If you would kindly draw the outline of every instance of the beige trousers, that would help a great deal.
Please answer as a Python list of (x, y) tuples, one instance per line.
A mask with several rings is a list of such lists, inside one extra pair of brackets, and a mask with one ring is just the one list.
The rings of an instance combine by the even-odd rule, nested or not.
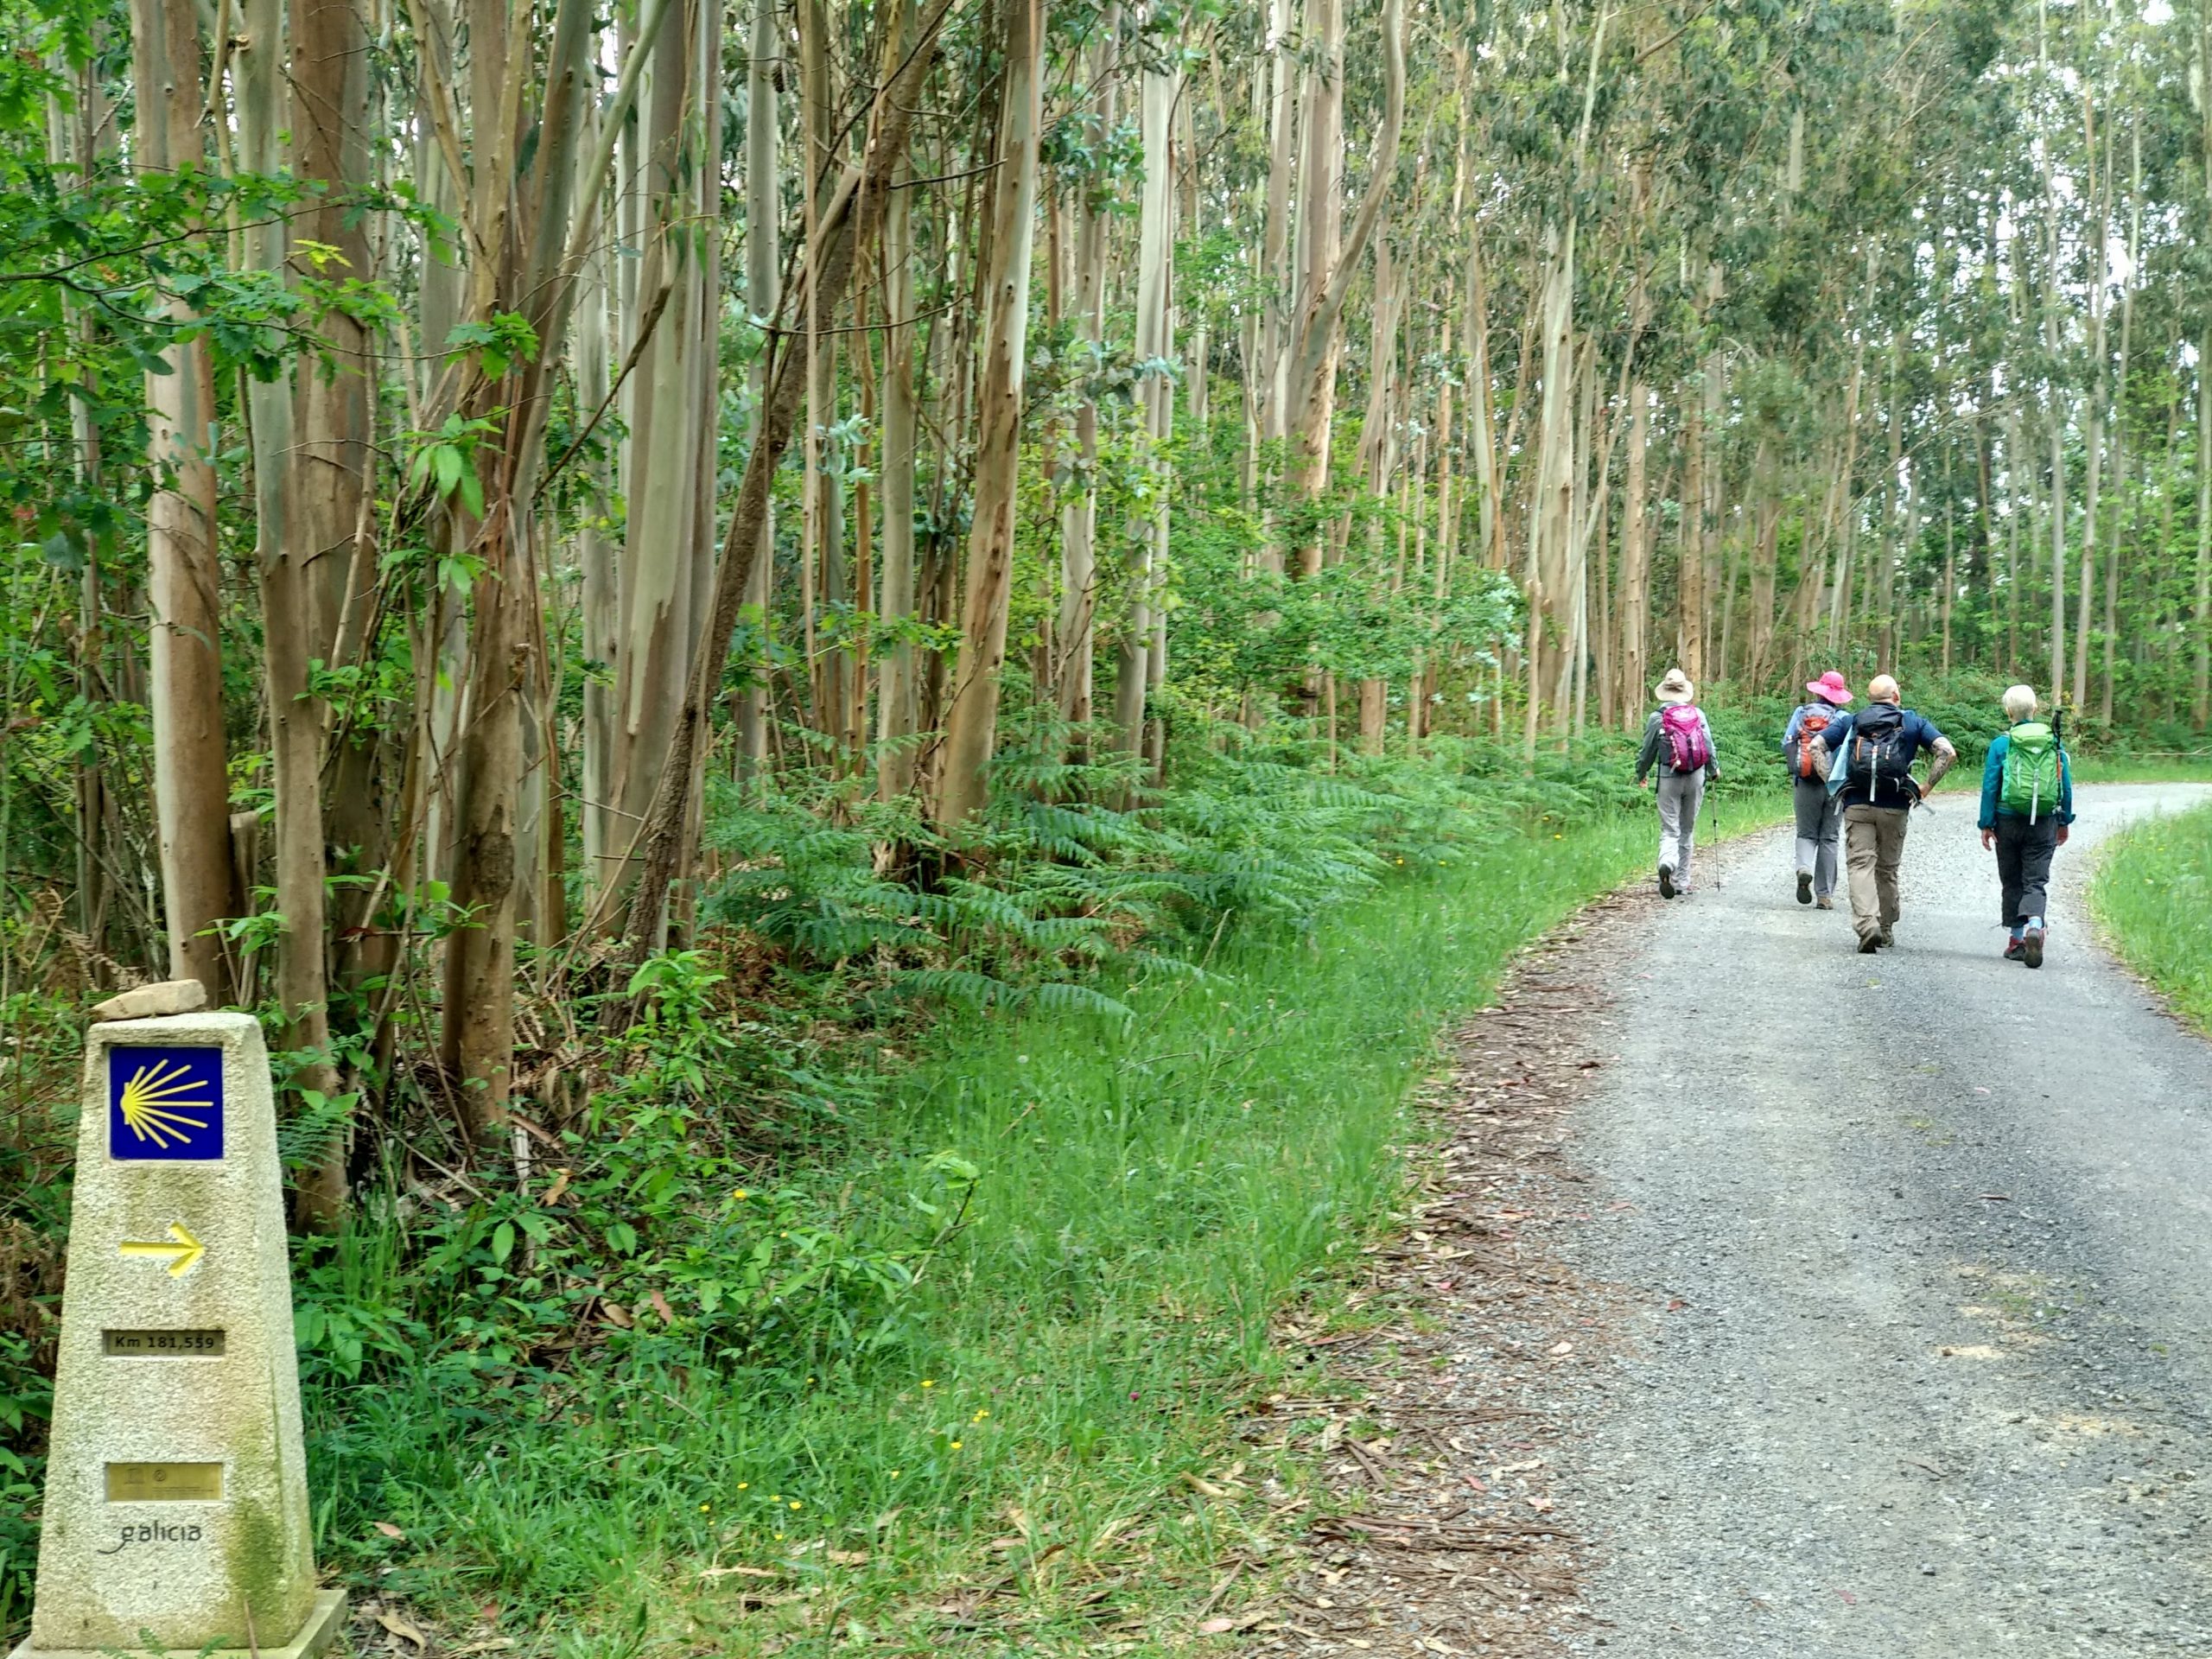
[(1859, 804), (1847, 807), (1843, 814), (1849, 894), (1855, 929), (1861, 941), (1887, 930), (1899, 918), (1898, 871), (1909, 819), (1909, 810)]

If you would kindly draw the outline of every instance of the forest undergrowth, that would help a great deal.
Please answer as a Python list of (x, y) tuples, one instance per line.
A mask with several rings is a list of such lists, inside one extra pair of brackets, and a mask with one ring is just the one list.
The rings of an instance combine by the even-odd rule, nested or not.
[[(714, 826), (726, 860), (698, 948), (660, 956), (613, 990), (643, 1008), (596, 1064), (569, 1120), (534, 1125), (519, 1162), (454, 1162), (429, 1094), (386, 1124), (387, 1158), (342, 1231), (293, 1246), (320, 1560), (362, 1592), (453, 1633), (576, 1655), (707, 1637), (736, 1653), (879, 1634), (896, 1648), (1007, 1633), (1077, 1652), (1102, 1630), (1185, 1629), (1227, 1554), (1274, 1549), (1297, 1471), (1237, 1465), (1235, 1403), (1286, 1380), (1268, 1322), (1294, 1297), (1325, 1294), (1332, 1264), (1391, 1211), (1409, 1093), (1445, 1021), (1478, 1003), (1516, 947), (1647, 860), (1650, 830), (1616, 736), (1529, 775), (1484, 746), (1438, 742), (1419, 761), (1261, 747), (1185, 763), (1185, 789), (1128, 810), (1049, 800), (1050, 779), (1012, 790), (990, 867), (931, 876), (884, 868), (867, 821), (831, 828), (803, 804), (722, 800)], [(75, 1009), (20, 993), (18, 1031), (43, 1033), (54, 1076), (16, 1109), (42, 1116), (45, 1182), (16, 1207), (18, 1278), (0, 1357), (7, 1498), (0, 1624), (26, 1616), (44, 1391), (40, 1317), (66, 1228)], [(1770, 772), (1744, 767), (1717, 810), (1732, 833), (1776, 816)], [(1756, 726), (1724, 713), (1721, 740), (1748, 753)]]

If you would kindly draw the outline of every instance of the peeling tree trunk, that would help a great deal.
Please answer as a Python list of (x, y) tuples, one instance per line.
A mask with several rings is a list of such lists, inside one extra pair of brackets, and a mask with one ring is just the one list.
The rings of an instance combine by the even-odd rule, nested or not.
[[(215, 403), (211, 362), (205, 341), (189, 340), (170, 348), (168, 374), (147, 376), (148, 454), (156, 484), (148, 502), (150, 688), (156, 818), (171, 976), (200, 979), (214, 1002), (231, 1001), (240, 994), (213, 925), (244, 910), (231, 853), (220, 653), (220, 569), (215, 538), (218, 481), (213, 462)], [(132, 16), (138, 111), (136, 158), (149, 172), (171, 172), (201, 162), (200, 119), (206, 99), (196, 16), (190, 0), (135, 0)], [(190, 315), (182, 300), (170, 301), (172, 316)]]
[[(329, 1059), (321, 772), (324, 705), (309, 693), (310, 660), (315, 652), (312, 552), (296, 515), (294, 388), (282, 377), (249, 388), (268, 716), (274, 802), (276, 906), (282, 922), (276, 935), (276, 1000), (284, 1021), (284, 1046), (310, 1058), (294, 1072), (298, 1087), (333, 1096), (338, 1084)], [(272, 175), (286, 168), (285, 0), (251, 0), (244, 11), (245, 33), (237, 55), (240, 165), (250, 171)], [(243, 234), (246, 267), (282, 283), (288, 256), (286, 225), (276, 220), (250, 226)]]
[[(1352, 277), (1394, 186), (1405, 102), (1402, 0), (1384, 0), (1381, 22), (1384, 49), (1385, 117), (1373, 151), (1374, 171), (1350, 227), (1338, 246), (1344, 29), (1341, 0), (1308, 0), (1307, 49), (1313, 54), (1305, 102), (1305, 156), (1301, 169), (1300, 296), (1288, 378), (1289, 452), (1287, 480), (1292, 494), (1309, 502), (1318, 500), (1327, 486), (1338, 326)], [(1322, 538), (1319, 524), (1300, 530), (1299, 575), (1310, 577), (1322, 568)]]
[(944, 742), (944, 761), (932, 816), (940, 825), (955, 826), (980, 812), (987, 799), (987, 767), (994, 752), (1012, 574), (1030, 277), (1039, 156), (1045, 0), (1005, 0), (1006, 54), (984, 341), (977, 403), (975, 498), (962, 635)]
[[(1098, 582), (1096, 564), (1097, 493), (1098, 414), (1096, 400), (1085, 396), (1074, 414), (1075, 480), (1061, 506), (1061, 591), (1058, 626), (1061, 657), (1058, 680), (1059, 714), (1071, 723), (1088, 724), (1095, 715), (1095, 640)], [(1074, 307), (1077, 327), (1091, 348), (1095, 364), (1103, 359), (1109, 224), (1103, 206), (1086, 188), (1076, 201), (1074, 250)], [(1114, 77), (1110, 68), (1115, 11), (1109, 8), (1089, 61), (1097, 89), (1093, 111), (1100, 132), (1111, 130), (1115, 123)]]
[[(1145, 709), (1154, 676), (1155, 610), (1153, 590), (1157, 573), (1164, 571), (1167, 551), (1169, 478), (1163, 449), (1172, 434), (1174, 385), (1165, 373), (1154, 373), (1142, 381), (1140, 396), (1151, 454), (1147, 465), (1154, 496), (1149, 522), (1133, 550), (1128, 574), (1128, 609), (1117, 639), (1113, 741), (1119, 753), (1135, 756), (1143, 745)], [(1141, 88), (1140, 130), (1144, 175), (1140, 213), (1135, 350), (1139, 364), (1164, 362), (1173, 353), (1171, 271), (1173, 237), (1173, 185), (1169, 144), (1169, 122), (1175, 99), (1177, 76), (1147, 71)]]
[(1640, 719), (1648, 668), (1647, 639), (1649, 599), (1649, 550), (1645, 524), (1646, 462), (1649, 423), (1649, 392), (1643, 381), (1632, 382), (1620, 542), (1618, 681), (1620, 688), (1619, 708), (1624, 728), (1633, 727)]
[[(688, 776), (719, 689), (742, 597), (749, 589), (775, 474), (791, 441), (803, 391), (804, 353), (786, 351), (776, 359), (758, 435), (747, 463), (717, 565), (713, 601), (683, 720), (645, 833), (639, 881), (631, 901), (625, 947), (633, 961), (649, 950), (681, 843), (688, 791), (671, 784), (671, 774)], [(885, 198), (905, 152), (912, 116), (935, 60), (940, 13), (877, 100), (863, 166), (832, 204), (806, 272), (810, 286), (818, 285), (824, 305), (832, 310), (849, 288), (860, 250), (871, 245), (881, 222)]]
[[(780, 301), (779, 137), (777, 73), (782, 53), (773, 0), (755, 0), (748, 55), (746, 144), (747, 305), (755, 317), (774, 316)], [(768, 656), (765, 647), (749, 666), (754, 682), (740, 694), (737, 739), (740, 765), (751, 778), (765, 777), (768, 761)], [(765, 642), (772, 587), (774, 518), (772, 508), (763, 519), (745, 603), (757, 608)], [(755, 410), (752, 441), (759, 442), (766, 397), (767, 358), (764, 353), (754, 372)], [(906, 462), (906, 545), (911, 549), (911, 440), (901, 450)], [(887, 594), (891, 579), (889, 450), (887, 438)], [(907, 310), (911, 310), (911, 276), (903, 260), (889, 270), (889, 281), (907, 283)], [(900, 661), (911, 675), (910, 646)]]
[[(916, 458), (919, 426), (913, 367), (914, 243), (906, 190), (895, 190), (887, 210), (883, 231), (884, 306), (887, 317), (882, 395), (882, 548), (881, 611), (887, 623), (895, 625), (913, 620), (917, 606), (914, 524)], [(893, 644), (882, 663), (879, 691), (879, 795), (887, 801), (903, 796), (913, 787), (918, 709), (917, 649), (909, 639)]]
[(706, 149), (713, 74), (720, 73), (719, 29), (714, 30), (711, 54), (702, 28), (702, 10), (695, 0), (677, 0), (677, 10), (654, 45), (639, 110), (647, 230), (639, 276), (644, 309), (636, 324), (644, 337), (625, 343), (635, 360), (632, 426), (624, 459), (627, 525), (618, 574), (611, 787), (596, 837), (603, 862), (590, 876), (597, 892), (619, 893), (633, 874), (630, 855), (638, 826), (652, 803), (688, 686), (696, 617), (696, 564), (711, 555), (711, 524), (701, 527), (696, 485), (702, 433), (712, 417), (700, 371), (712, 363), (718, 333), (709, 277), (706, 181), (717, 181), (718, 153)]
[[(346, 668), (365, 658), (367, 616), (378, 576), (369, 486), (373, 466), (370, 340), (362, 325), (335, 310), (321, 321), (327, 359), (299, 367), (295, 403), (296, 444), (289, 459), (289, 535), (305, 558), (300, 572), (311, 633), (305, 647), (309, 658)], [(364, 215), (347, 198), (368, 179), (368, 33), (355, 0), (297, 0), (291, 37), (291, 136), (296, 169), (327, 192), (297, 225), (301, 235), (334, 250), (342, 269), (368, 276), (370, 259)], [(334, 859), (359, 873), (380, 869), (388, 862), (390, 814), (384, 793), (384, 744), (373, 731), (335, 731), (328, 796), (322, 803), (327, 844)], [(364, 907), (369, 891), (342, 890), (338, 918), (340, 980), (354, 986), (389, 973), (397, 962), (395, 935), (373, 926)], [(316, 1225), (334, 1225), (344, 1205), (347, 1143), (341, 1135), (300, 1181), (302, 1217)], [(335, 1091), (335, 1068), (302, 1086)]]

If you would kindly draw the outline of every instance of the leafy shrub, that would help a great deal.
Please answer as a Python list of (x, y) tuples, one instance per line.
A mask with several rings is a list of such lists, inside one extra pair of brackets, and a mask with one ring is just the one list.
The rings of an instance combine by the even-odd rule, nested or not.
[(512, 1189), (471, 1184), (461, 1198), (419, 1192), (373, 1198), (336, 1241), (303, 1245), (296, 1284), (296, 1334), (310, 1381), (332, 1383), (407, 1370), (543, 1379), (592, 1348), (619, 1370), (629, 1362), (798, 1366), (859, 1363), (899, 1340), (902, 1300), (960, 1224), (977, 1171), (949, 1152), (914, 1157), (883, 1174), (903, 1204), (861, 1208), (796, 1179), (760, 1185), (758, 1148), (746, 1143), (730, 1079), (751, 1076), (747, 1038), (715, 1000), (721, 976), (704, 952), (683, 950), (648, 960), (626, 989), (642, 999), (643, 1015), (620, 1039), (616, 1072), (549, 1163)]

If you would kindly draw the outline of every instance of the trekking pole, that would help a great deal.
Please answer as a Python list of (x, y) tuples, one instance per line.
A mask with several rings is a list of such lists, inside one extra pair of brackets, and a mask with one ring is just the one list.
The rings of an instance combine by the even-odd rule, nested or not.
[(1717, 804), (1713, 791), (1708, 788), (1705, 797), (1705, 804), (1712, 845), (1711, 857), (1713, 871), (1714, 886), (1716, 892), (1725, 889), (1725, 880), (1721, 874), (1721, 866), (1718, 849), (1720, 834), (1718, 823)]

